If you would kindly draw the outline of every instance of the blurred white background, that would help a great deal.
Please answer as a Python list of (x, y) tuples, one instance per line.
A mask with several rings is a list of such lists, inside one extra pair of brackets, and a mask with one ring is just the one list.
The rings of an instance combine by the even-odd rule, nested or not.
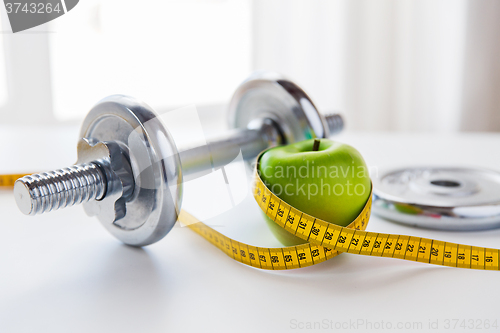
[(4, 9), (0, 18), (2, 24), (0, 65), (0, 123), (79, 123), (91, 106), (107, 95), (118, 93), (132, 95), (145, 101), (159, 111), (194, 104), (203, 112), (212, 112), (224, 122), (223, 111), (237, 85), (256, 69), (275, 70), (294, 80), (306, 90), (323, 113), (337, 110), (345, 114), (348, 129), (445, 132), (468, 131), (500, 131), (500, 0), (166, 0), (162, 1), (82, 0), (72, 11), (46, 25), (12, 35)]

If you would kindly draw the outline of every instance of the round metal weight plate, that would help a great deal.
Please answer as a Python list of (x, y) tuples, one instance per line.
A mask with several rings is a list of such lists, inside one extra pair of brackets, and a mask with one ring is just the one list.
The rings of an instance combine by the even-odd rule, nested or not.
[(251, 122), (257, 119), (269, 118), (279, 125), (286, 144), (314, 138), (325, 138), (329, 136), (323, 117), (318, 111), (309, 97), (302, 89), (292, 82), (275, 73), (269, 72), (257, 72), (239, 86), (235, 92), (229, 104), (229, 124), (231, 128), (247, 128)]
[[(129, 164), (123, 167), (131, 169), (133, 176), (133, 191), (126, 198), (122, 197), (122, 183), (117, 185), (117, 194), (109, 191), (102, 200), (89, 202), (83, 205), (88, 215), (95, 215), (109, 232), (124, 243), (135, 246), (142, 246), (154, 243), (164, 237), (175, 224), (181, 204), (182, 184), (181, 166), (176, 146), (170, 134), (151, 108), (146, 104), (128, 96), (114, 95), (101, 100), (88, 114), (81, 128), (80, 137), (90, 144), (88, 149), (79, 145), (80, 150), (90, 150), (91, 156), (102, 152), (92, 152), (93, 148), (97, 149), (105, 146), (104, 151), (109, 155), (102, 157), (109, 159), (110, 168), (117, 174), (124, 170), (120, 164)], [(113, 152), (109, 148), (114, 146), (120, 147)], [(90, 153), (79, 151), (79, 156)]]
[(382, 173), (379, 177), (373, 178), (373, 212), (380, 216), (393, 221), (414, 226), (435, 229), (464, 231), (489, 229), (500, 227), (500, 173), (490, 170), (480, 169), (445, 167), (417, 167), (400, 169)]

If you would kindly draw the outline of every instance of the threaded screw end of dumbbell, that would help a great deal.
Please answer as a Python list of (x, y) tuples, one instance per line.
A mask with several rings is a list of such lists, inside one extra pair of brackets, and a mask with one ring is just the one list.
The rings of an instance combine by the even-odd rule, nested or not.
[(14, 187), (14, 192), (17, 205), (22, 212), (27, 215), (35, 215), (82, 203), (91, 200), (100, 199), (104, 196), (106, 188), (106, 183), (104, 175), (99, 166), (94, 163), (86, 163), (57, 170), (23, 177), (17, 180)]
[(324, 116), (329, 130), (330, 135), (332, 135), (338, 133), (342, 130), (344, 126), (344, 122), (342, 116), (338, 114), (328, 114)]

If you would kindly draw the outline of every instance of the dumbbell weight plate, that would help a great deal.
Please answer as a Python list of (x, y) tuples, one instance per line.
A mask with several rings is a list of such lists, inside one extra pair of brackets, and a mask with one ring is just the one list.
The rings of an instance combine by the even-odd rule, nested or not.
[(318, 111), (309, 97), (300, 87), (276, 73), (264, 72), (257, 72), (241, 84), (234, 93), (229, 105), (229, 128), (247, 128), (251, 122), (257, 119), (270, 118), (279, 126), (286, 144), (314, 138), (325, 138), (329, 136), (328, 129), (322, 115)]

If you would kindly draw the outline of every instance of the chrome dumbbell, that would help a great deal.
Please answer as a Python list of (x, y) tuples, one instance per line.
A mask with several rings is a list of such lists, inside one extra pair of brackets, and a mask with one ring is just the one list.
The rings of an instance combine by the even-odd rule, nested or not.
[(102, 100), (90, 110), (83, 123), (77, 148), (78, 158), (76, 165), (64, 169), (27, 176), (16, 180), (14, 192), (18, 207), (24, 214), (33, 215), (81, 203), (88, 215), (97, 217), (108, 231), (124, 243), (135, 246), (143, 246), (156, 242), (165, 236), (175, 224), (181, 206), (183, 177), (189, 174), (220, 167), (232, 161), (241, 150), (244, 160), (253, 159), (263, 150), (275, 145), (287, 144), (315, 137), (325, 138), (343, 129), (343, 119), (337, 114), (324, 116), (319, 113), (306, 93), (294, 83), (273, 73), (259, 73), (250, 77), (238, 87), (229, 104), (229, 124), (234, 129), (220, 137), (208, 141), (207, 145), (178, 150), (167, 128), (148, 105), (130, 97), (119, 95), (111, 96)]

